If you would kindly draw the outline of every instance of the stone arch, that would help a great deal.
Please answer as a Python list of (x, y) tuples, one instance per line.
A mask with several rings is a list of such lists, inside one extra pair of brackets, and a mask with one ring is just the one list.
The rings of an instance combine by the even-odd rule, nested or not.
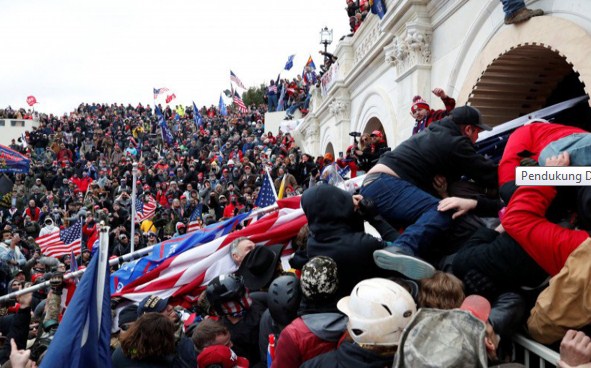
[(335, 154), (333, 141), (335, 141), (335, 137), (332, 136), (331, 131), (331, 130), (326, 127), (322, 130), (321, 135), (321, 139), (319, 149), (322, 151), (318, 154), (323, 155), (328, 152), (332, 153), (333, 155)]
[(378, 88), (373, 88), (364, 97), (359, 105), (360, 107), (355, 115), (352, 125), (353, 131), (365, 132), (371, 124), (375, 125), (377, 129), (382, 131), (387, 142), (393, 147), (397, 140), (396, 133), (395, 114), (391, 100), (385, 90)]
[[(584, 93), (588, 92), (585, 86), (591, 85), (591, 63), (588, 62), (591, 48), (591, 37), (582, 27), (568, 20), (551, 16), (535, 17), (519, 26), (505, 27), (490, 38), (471, 65), (458, 96), (458, 104), (469, 103), (484, 110), (482, 115), (495, 125), (543, 107), (549, 97), (563, 79), (568, 76), (577, 75)], [(468, 60), (464, 59), (457, 64), (467, 65)], [(510, 94), (513, 99), (506, 97)]]
[(333, 143), (329, 142), (324, 150), (324, 153), (330, 153), (334, 156), (332, 157), (336, 157), (335, 154)]
[(384, 138), (387, 144), (388, 143), (384, 128), (379, 118), (375, 117), (371, 117), (373, 118), (370, 118), (365, 127), (362, 133), (365, 133), (372, 134), (370, 133), (376, 130), (380, 131), (384, 137)]

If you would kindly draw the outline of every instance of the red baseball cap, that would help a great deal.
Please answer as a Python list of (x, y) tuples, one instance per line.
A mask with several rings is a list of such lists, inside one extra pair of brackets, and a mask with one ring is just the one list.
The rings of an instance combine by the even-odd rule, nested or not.
[(249, 367), (249, 361), (245, 358), (239, 357), (228, 347), (224, 345), (212, 345), (203, 349), (197, 358), (198, 368), (204, 368), (210, 365), (218, 364), (223, 368), (245, 368)]
[(485, 323), (488, 321), (489, 316), (491, 312), (491, 306), (488, 300), (482, 296), (476, 295), (471, 295), (466, 297), (459, 309), (472, 313), (476, 318)]

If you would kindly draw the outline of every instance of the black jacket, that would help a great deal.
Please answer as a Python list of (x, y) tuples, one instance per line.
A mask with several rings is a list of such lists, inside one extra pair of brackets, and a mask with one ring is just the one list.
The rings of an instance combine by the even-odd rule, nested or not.
[(435, 123), (431, 124), (427, 129), (413, 136), (400, 144), (392, 152), (387, 152), (380, 157), (378, 163), (383, 164), (395, 171), (400, 178), (410, 182), (428, 192), (433, 193), (432, 181), (435, 175), (444, 175), (449, 183), (458, 181), (464, 175), (474, 180), (483, 187), (495, 188), (498, 182), (497, 165), (476, 152), (474, 146), (468, 137), (463, 136), (458, 126), (448, 117), (447, 117)]
[(394, 355), (390, 356), (383, 356), (364, 349), (352, 342), (344, 341), (336, 351), (331, 352), (320, 355), (302, 364), (300, 368), (357, 368), (361, 367), (370, 368), (378, 368), (391, 367), (394, 359)]
[[(364, 220), (354, 209), (351, 194), (333, 186), (325, 184), (313, 187), (304, 192), (301, 202), (308, 221), (309, 229), (309, 234), (307, 246), (307, 255), (309, 259), (316, 256), (328, 256), (336, 262), (339, 275), (338, 296), (347, 296), (358, 282), (368, 278), (381, 276), (385, 273), (375, 265), (373, 258), (373, 251), (384, 248), (386, 243), (364, 232)], [(378, 229), (385, 240), (394, 240), (396, 236), (394, 231), (383, 232)]]

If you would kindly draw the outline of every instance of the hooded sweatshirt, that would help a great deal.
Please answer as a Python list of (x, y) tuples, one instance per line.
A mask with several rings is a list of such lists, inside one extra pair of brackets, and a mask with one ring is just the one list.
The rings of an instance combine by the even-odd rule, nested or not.
[(282, 331), (276, 346), (276, 355), (273, 361), (271, 368), (295, 368), (300, 367), (302, 363), (322, 354), (335, 350), (338, 342), (346, 328), (348, 318), (344, 315), (340, 313), (316, 313), (304, 315), (296, 319)]
[(56, 226), (54, 224), (53, 220), (49, 217), (47, 217), (46, 220), (46, 226), (45, 226), (40, 230), (39, 235), (40, 237), (49, 234), (60, 231), (58, 230), (60, 229)]
[(364, 232), (364, 222), (360, 215), (355, 212), (351, 194), (345, 191), (330, 185), (320, 185), (309, 189), (302, 195), (301, 205), (307, 217), (309, 228), (309, 234), (307, 246), (307, 255), (309, 259), (318, 256), (328, 256), (336, 262), (339, 282), (337, 297), (341, 297), (349, 295), (354, 286), (362, 280), (373, 277), (377, 277), (385, 273), (375, 265), (373, 258), (374, 251), (385, 247), (386, 243)]

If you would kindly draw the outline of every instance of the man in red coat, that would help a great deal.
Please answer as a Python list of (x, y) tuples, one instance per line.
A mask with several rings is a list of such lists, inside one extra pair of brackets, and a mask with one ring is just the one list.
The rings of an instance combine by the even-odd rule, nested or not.
[[(551, 186), (523, 186), (516, 190), (510, 201), (505, 215), (502, 220), (502, 224), (507, 233), (516, 240), (527, 253), (549, 274), (553, 276), (560, 272), (570, 254), (580, 245), (589, 238), (589, 233), (583, 230), (571, 230), (549, 221), (546, 217), (547, 210), (557, 193), (556, 188)], [(550, 158), (547, 162), (547, 166), (570, 166), (569, 155), (565, 152), (559, 156)]]
[(427, 128), (432, 122), (440, 120), (446, 116), (455, 108), (456, 100), (448, 96), (442, 88), (435, 88), (432, 92), (443, 101), (445, 108), (444, 110), (432, 110), (429, 105), (422, 97), (417, 95), (413, 99), (413, 103), (411, 107), (411, 115), (415, 120), (415, 125), (413, 129), (412, 135), (416, 134), (421, 131)]
[(511, 195), (516, 190), (515, 181), (515, 169), (524, 158), (530, 158), (537, 161), (541, 153), (548, 145), (561, 139), (576, 134), (589, 133), (581, 129), (574, 127), (557, 124), (552, 124), (541, 121), (536, 121), (517, 129), (510, 135), (498, 168), (499, 186), (503, 199), (507, 202)]

